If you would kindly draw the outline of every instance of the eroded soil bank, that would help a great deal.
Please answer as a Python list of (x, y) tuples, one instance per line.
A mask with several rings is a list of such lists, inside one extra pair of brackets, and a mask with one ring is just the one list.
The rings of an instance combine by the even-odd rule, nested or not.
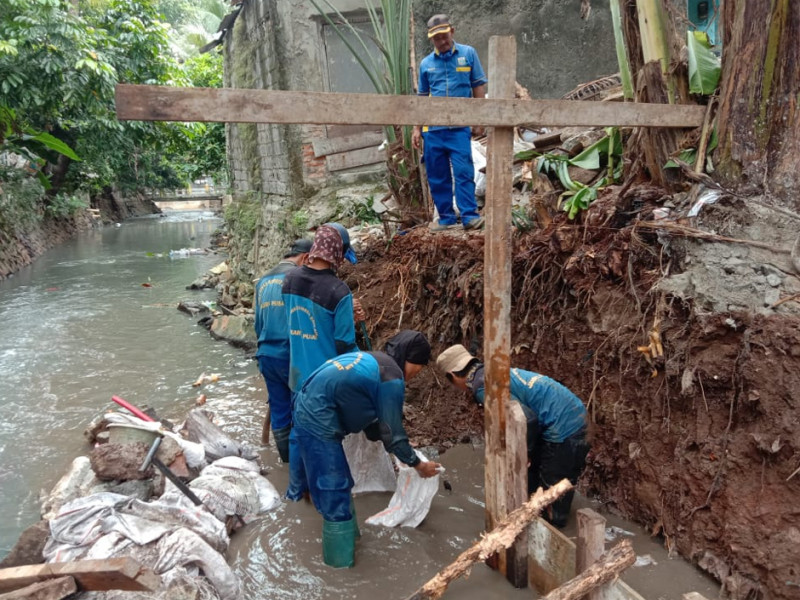
[[(773, 210), (724, 202), (705, 210), (699, 219), (670, 221), (659, 230), (652, 214), (664, 201), (658, 189), (637, 187), (625, 191), (613, 189), (595, 204), (579, 225), (558, 218), (543, 231), (514, 235), (512, 334), (512, 364), (550, 375), (572, 388), (588, 405), (592, 423), (593, 450), (581, 484), (583, 491), (648, 527), (671, 550), (677, 551), (720, 579), (730, 598), (796, 599), (800, 590), (800, 475), (787, 480), (800, 463), (800, 304), (789, 298), (800, 290), (789, 252), (799, 222)], [(372, 244), (359, 263), (342, 274), (367, 309), (370, 334), (377, 348), (399, 328), (424, 330), (437, 352), (454, 342), (482, 352), (483, 233), (431, 233), (419, 227), (386, 243)], [(406, 416), (413, 443), (448, 446), (482, 430), (482, 416), (465, 395), (450, 391), (431, 368), (411, 384)], [(737, 239), (758, 240), (755, 244), (696, 238), (698, 230)]]

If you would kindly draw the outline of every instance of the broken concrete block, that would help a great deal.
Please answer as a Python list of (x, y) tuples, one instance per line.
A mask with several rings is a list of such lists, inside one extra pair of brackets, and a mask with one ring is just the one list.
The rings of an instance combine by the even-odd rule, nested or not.
[(106, 481), (111, 480), (129, 481), (153, 477), (153, 466), (149, 467), (145, 472), (140, 472), (139, 468), (147, 455), (150, 445), (141, 442), (125, 444), (110, 443), (99, 446), (93, 449), (90, 456), (91, 467), (98, 479)]

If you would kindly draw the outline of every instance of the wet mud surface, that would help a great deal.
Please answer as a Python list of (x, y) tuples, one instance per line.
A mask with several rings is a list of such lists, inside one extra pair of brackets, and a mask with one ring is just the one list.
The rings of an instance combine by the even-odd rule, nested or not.
[[(800, 281), (787, 264), (789, 255), (738, 244), (703, 243), (637, 226), (630, 214), (650, 219), (659, 194), (645, 187), (632, 199), (599, 199), (578, 227), (557, 220), (544, 231), (514, 236), (512, 332), (512, 365), (540, 372), (557, 379), (577, 393), (590, 408), (593, 450), (579, 488), (611, 511), (641, 522), (668, 550), (690, 559), (721, 581), (730, 598), (800, 598), (800, 476), (787, 479), (800, 464), (800, 305), (788, 302), (772, 308), (763, 295), (776, 286), (778, 296), (795, 293)], [(342, 274), (368, 311), (369, 330), (378, 346), (400, 328), (414, 328), (427, 333), (436, 353), (455, 342), (482, 353), (483, 234), (433, 233), (418, 227), (386, 244), (371, 246), (360, 263)], [(446, 447), (482, 433), (482, 413), (461, 393), (448, 389), (440, 375), (430, 368), (411, 383), (406, 417), (412, 441)], [(720, 207), (706, 217), (706, 228), (753, 239), (755, 217), (735, 207)], [(737, 280), (736, 300), (724, 305), (725, 285), (698, 283), (682, 293), (658, 287), (674, 277), (715, 278), (715, 269)], [(779, 249), (796, 228), (765, 222), (765, 238)], [(691, 262), (698, 245), (708, 254), (714, 246), (717, 267)], [(652, 331), (657, 331), (664, 355), (646, 351)], [(777, 284), (767, 277), (773, 267), (781, 274)]]

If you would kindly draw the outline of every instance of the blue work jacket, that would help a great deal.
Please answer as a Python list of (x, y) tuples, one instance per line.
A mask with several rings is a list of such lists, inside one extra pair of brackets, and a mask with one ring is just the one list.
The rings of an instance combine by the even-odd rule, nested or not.
[[(432, 52), (421, 61), (419, 74), (418, 95), (425, 96), (468, 98), (472, 97), (472, 89), (488, 82), (477, 53), (471, 46), (454, 43), (452, 49), (446, 53)], [(429, 130), (447, 128), (442, 126), (431, 126)]]
[(385, 448), (405, 464), (413, 466), (420, 462), (410, 444), (402, 422), (405, 384), (402, 370), (390, 356), (382, 352), (351, 352), (329, 360), (312, 373), (295, 396), (293, 411), (293, 422), (313, 435), (326, 440), (341, 440), (348, 434), (364, 431), (369, 439), (374, 441), (381, 440)]
[(357, 350), (352, 295), (347, 285), (336, 276), (333, 270), (317, 270), (302, 266), (287, 273), (282, 284), (282, 296), (288, 321), (290, 357), (289, 387), (296, 392), (309, 375), (327, 360), (341, 354)]
[[(559, 443), (586, 428), (587, 420), (586, 410), (580, 399), (566, 387), (551, 378), (533, 372), (512, 368), (510, 375), (510, 392), (512, 399), (517, 401), (536, 415), (541, 436), (545, 441)], [(483, 406), (485, 397), (484, 370), (481, 366), (467, 384), (472, 390), (475, 402)]]
[(282, 294), (282, 286), (284, 278), (287, 272), (297, 267), (293, 261), (281, 261), (257, 282), (255, 290), (255, 330), (258, 341), (256, 356), (263, 356), (282, 359), (288, 361), (290, 357), (289, 342), (289, 329)]

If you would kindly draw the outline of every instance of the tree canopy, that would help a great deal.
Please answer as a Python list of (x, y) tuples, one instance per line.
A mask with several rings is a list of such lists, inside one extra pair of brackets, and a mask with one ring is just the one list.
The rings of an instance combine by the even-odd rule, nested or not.
[[(222, 63), (220, 55), (193, 55), (175, 51), (183, 27), (196, 26), (195, 17), (209, 25), (208, 11), (199, 3), (146, 0), (86, 0), (76, 3), (65, 0), (5, 0), (0, 19), (0, 116), (0, 150), (22, 151), (35, 165), (37, 156), (45, 159), (54, 190), (70, 193), (76, 190), (176, 188), (205, 173), (219, 179), (224, 176), (224, 128), (196, 124), (119, 122), (114, 113), (114, 90), (116, 83), (221, 86)], [(56, 143), (46, 144), (33, 138), (39, 133), (49, 134)], [(174, 28), (161, 13), (168, 8), (178, 25)], [(64, 147), (72, 150), (75, 154), (64, 154)]]

